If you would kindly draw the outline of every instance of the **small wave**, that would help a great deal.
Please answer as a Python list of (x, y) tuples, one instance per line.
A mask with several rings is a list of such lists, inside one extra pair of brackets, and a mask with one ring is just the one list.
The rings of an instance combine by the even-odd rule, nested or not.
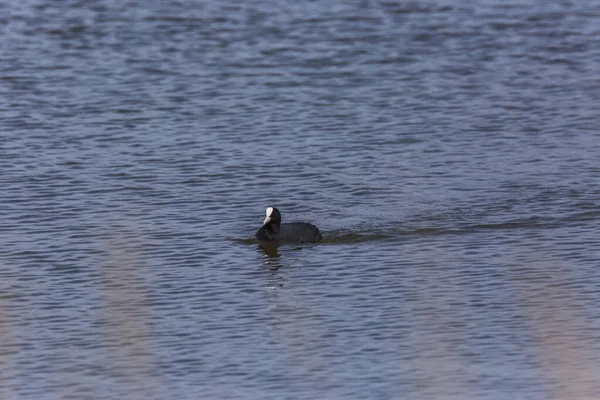
[[(322, 244), (348, 244), (395, 239), (410, 236), (430, 236), (453, 235), (461, 235), (490, 230), (529, 229), (555, 227), (556, 221), (548, 220), (537, 217), (526, 218), (500, 222), (496, 222), (469, 224), (458, 226), (439, 226), (409, 227), (403, 226), (392, 228), (376, 230), (365, 230), (364, 225), (361, 230), (354, 231), (346, 230), (324, 231)], [(239, 238), (233, 240), (245, 245), (250, 245), (260, 243), (254, 238)], [(580, 216), (582, 218), (594, 218), (596, 215), (596, 211)]]
[(393, 238), (393, 235), (382, 233), (373, 233), (333, 232), (327, 233), (323, 233), (323, 243), (342, 243), (340, 244), (349, 243), (356, 243), (370, 241), (383, 240)]

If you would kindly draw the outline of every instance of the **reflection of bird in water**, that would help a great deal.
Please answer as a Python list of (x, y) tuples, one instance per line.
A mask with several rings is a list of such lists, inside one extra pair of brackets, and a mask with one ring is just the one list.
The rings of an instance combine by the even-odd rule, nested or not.
[(264, 254), (265, 260), (264, 264), (270, 267), (271, 270), (276, 270), (284, 266), (280, 263), (280, 255), (278, 252), (279, 244), (276, 242), (263, 242), (258, 245), (258, 249)]
[(262, 250), (266, 257), (279, 259), (280, 258), (280, 254), (278, 252), (279, 244), (276, 242), (263, 242), (258, 245), (258, 247)]

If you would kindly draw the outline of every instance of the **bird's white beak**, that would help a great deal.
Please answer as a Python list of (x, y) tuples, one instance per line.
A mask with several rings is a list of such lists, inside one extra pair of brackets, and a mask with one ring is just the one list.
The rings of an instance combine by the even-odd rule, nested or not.
[(266, 210), (266, 218), (264, 220), (263, 225), (265, 225), (271, 221), (271, 217), (270, 217), (273, 211), (273, 209), (272, 207), (268, 207)]

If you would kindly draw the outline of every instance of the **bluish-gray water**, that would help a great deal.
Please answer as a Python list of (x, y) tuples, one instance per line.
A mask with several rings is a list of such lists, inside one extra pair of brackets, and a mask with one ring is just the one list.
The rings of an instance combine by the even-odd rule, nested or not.
[[(0, 3), (0, 399), (597, 399), (600, 393), (600, 2), (466, 1), (278, 1), (248, 2), (27, 0)], [(326, 238), (321, 244), (262, 248), (252, 239), (267, 206), (278, 206), (285, 221), (304, 220), (317, 224)]]

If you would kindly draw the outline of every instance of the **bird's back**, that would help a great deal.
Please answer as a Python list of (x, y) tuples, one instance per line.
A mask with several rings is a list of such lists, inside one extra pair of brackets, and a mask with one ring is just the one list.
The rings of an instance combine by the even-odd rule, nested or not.
[(318, 228), (310, 223), (302, 222), (298, 222), (294, 223), (289, 223), (281, 224), (278, 236), (278, 240), (282, 242), (294, 242), (307, 243), (318, 242), (322, 240), (322, 236)]

